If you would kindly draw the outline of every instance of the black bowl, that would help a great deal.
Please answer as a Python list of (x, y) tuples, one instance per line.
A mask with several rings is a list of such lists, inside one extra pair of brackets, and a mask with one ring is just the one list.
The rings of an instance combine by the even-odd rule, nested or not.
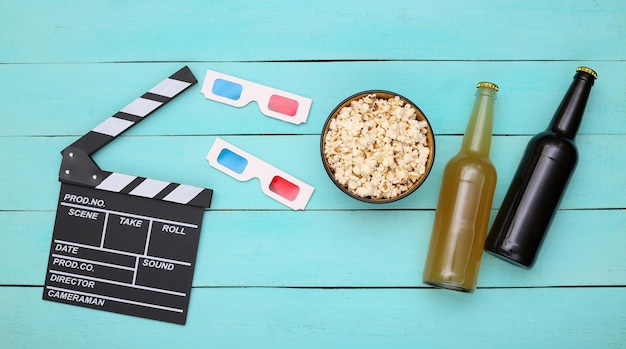
[[(325, 169), (329, 177), (336, 186), (347, 195), (361, 201), (371, 203), (386, 203), (393, 202), (408, 196), (421, 186), (428, 176), (434, 162), (435, 152), (435, 143), (434, 134), (428, 120), (421, 110), (411, 101), (399, 94), (383, 90), (370, 90), (357, 93), (347, 98), (337, 105), (330, 114), (323, 127), (320, 142), (320, 146), (322, 161)], [(427, 124), (427, 141), (430, 152), (427, 160), (424, 174), (405, 191), (394, 197), (386, 198), (363, 197), (350, 190), (342, 185), (337, 181), (325, 155), (325, 139), (331, 122), (338, 114), (342, 108), (349, 106), (352, 102), (360, 99), (374, 93), (378, 99), (390, 99), (397, 96), (406, 103), (410, 104), (416, 111), (416, 117), (418, 121), (425, 121)]]

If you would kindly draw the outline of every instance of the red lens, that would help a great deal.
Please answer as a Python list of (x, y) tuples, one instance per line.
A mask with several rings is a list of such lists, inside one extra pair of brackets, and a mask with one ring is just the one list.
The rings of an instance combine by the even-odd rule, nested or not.
[(286, 199), (292, 201), (296, 199), (299, 193), (300, 189), (298, 186), (288, 181), (283, 178), (278, 176), (274, 176), (269, 186), (269, 188), (272, 192), (276, 193)]
[(290, 116), (294, 116), (297, 112), (299, 105), (297, 101), (289, 98), (284, 97), (277, 95), (272, 95), (269, 101), (268, 108), (273, 111), (286, 115)]

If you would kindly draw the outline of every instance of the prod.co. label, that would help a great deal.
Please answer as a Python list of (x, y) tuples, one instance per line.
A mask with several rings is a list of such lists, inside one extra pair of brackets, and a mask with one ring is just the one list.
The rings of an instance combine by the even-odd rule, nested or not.
[(94, 265), (89, 263), (81, 262), (70, 260), (55, 257), (53, 260), (52, 265), (54, 265), (72, 269), (81, 270), (92, 272), (94, 271)]

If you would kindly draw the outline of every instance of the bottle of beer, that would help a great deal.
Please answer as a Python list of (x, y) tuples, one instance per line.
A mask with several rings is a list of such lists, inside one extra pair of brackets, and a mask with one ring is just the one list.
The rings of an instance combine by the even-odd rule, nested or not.
[(479, 82), (477, 86), (476, 98), (460, 151), (445, 166), (426, 263), (423, 273), (423, 282), (435, 286), (463, 292), (473, 292), (475, 288), (486, 235), (497, 177), (496, 171), (489, 158), (491, 143), (494, 105), (498, 86), (489, 82)]
[(586, 67), (579, 67), (570, 86), (547, 129), (531, 138), (486, 240), (485, 250), (494, 255), (514, 264), (528, 269), (533, 266), (540, 248), (576, 165), (578, 156), (574, 140), (580, 125), (591, 88), (597, 76), (596, 72)]

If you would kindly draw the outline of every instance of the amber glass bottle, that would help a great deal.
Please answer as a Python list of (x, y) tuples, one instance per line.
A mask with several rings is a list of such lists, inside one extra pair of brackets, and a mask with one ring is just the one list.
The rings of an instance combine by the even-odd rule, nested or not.
[(597, 74), (591, 68), (579, 67), (569, 88), (547, 129), (531, 138), (486, 240), (485, 250), (513, 264), (526, 268), (532, 267), (576, 165), (578, 156), (574, 138), (579, 128), (590, 92)]
[(463, 140), (460, 152), (449, 161), (445, 166), (426, 263), (423, 274), (423, 283), (458, 291), (471, 292), (475, 290), (485, 238), (487, 231), (497, 177), (496, 171), (489, 158), (491, 144), (494, 104), (498, 88), (494, 83), (482, 82), (477, 84), (476, 99)]

